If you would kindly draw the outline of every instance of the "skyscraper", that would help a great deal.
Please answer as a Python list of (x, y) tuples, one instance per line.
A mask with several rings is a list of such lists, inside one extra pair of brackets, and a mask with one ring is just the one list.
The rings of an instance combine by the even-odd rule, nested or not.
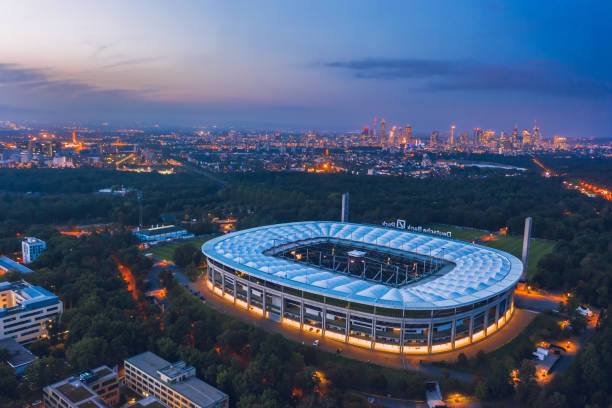
[(436, 146), (438, 145), (439, 133), (438, 131), (433, 131), (430, 136), (430, 146)]
[(452, 125), (451, 128), (451, 133), (449, 141), (449, 145), (453, 146), (454, 144), (455, 146), (455, 137), (454, 132), (455, 134), (455, 125)]
[(534, 122), (532, 137), (532, 142), (534, 146), (538, 146), (541, 145), (542, 141), (542, 137), (540, 131), (541, 130), (537, 127), (537, 123), (535, 119)]
[(474, 128), (473, 139), (473, 144), (476, 145), (481, 145), (483, 142), (482, 138), (483, 132), (481, 128)]
[(405, 127), (404, 134), (404, 138), (407, 144), (412, 144), (412, 138), (411, 134), (412, 132), (411, 125), (406, 125)]
[(380, 138), (384, 143), (386, 136), (386, 122), (384, 118), (381, 120), (380, 131)]

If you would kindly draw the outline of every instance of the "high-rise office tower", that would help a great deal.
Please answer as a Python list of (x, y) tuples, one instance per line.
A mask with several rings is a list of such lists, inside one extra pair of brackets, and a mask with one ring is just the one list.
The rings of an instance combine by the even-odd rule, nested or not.
[(384, 141), (387, 135), (386, 132), (386, 122), (384, 118), (381, 120), (380, 131), (380, 137), (382, 141)]
[(430, 146), (436, 146), (438, 145), (439, 133), (438, 131), (433, 131), (430, 135)]
[(376, 138), (377, 132), (377, 119), (375, 116), (374, 120), (373, 124), (374, 124), (372, 128), (372, 135), (375, 139)]
[(405, 143), (412, 144), (412, 132), (411, 125), (407, 125), (405, 126), (404, 135)]
[(516, 145), (518, 142), (518, 131), (516, 123), (514, 127), (514, 128), (511, 134), (511, 141), (513, 145)]
[[(397, 139), (399, 139), (397, 135), (397, 130), (396, 126), (393, 126), (391, 129), (390, 133), (389, 131), (388, 146), (390, 147), (395, 146), (397, 143)], [(401, 133), (401, 128), (400, 130), (400, 135)]]
[(483, 133), (481, 128), (474, 128), (473, 139), (473, 144), (476, 145), (481, 145), (482, 143), (482, 133)]
[(455, 130), (455, 125), (452, 125), (451, 128), (451, 132), (449, 141), (449, 145), (453, 146), (454, 144), (455, 146), (455, 134), (454, 136)]
[(522, 142), (523, 146), (527, 145), (531, 146), (533, 144), (531, 134), (528, 129), (524, 129), (522, 132)]
[(537, 124), (536, 120), (534, 120), (534, 124), (532, 136), (532, 141), (535, 146), (539, 146), (542, 142), (542, 138), (541, 135), (540, 130), (537, 126)]
[(73, 129), (72, 134), (72, 143), (75, 144), (76, 144), (76, 133)]

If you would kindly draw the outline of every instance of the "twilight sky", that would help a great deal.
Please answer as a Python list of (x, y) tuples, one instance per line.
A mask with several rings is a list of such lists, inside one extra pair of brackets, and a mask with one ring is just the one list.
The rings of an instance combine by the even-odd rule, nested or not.
[(100, 2), (7, 0), (0, 3), (0, 120), (38, 119), (47, 121), (138, 122), (184, 125), (223, 124), (341, 129), (367, 127), (374, 117), (385, 118), (389, 124), (411, 124), (416, 133), (444, 132), (454, 123), (460, 133), (476, 126), (509, 131), (516, 122), (521, 127), (531, 127), (535, 118), (545, 135), (612, 137), (612, 3), (605, 1), (400, 1), (370, 2), (354, 1), (108, 1)]

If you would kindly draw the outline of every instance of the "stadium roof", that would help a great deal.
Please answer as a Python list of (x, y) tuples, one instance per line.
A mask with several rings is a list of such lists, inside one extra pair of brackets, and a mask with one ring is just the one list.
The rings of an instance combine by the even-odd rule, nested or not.
[[(515, 285), (520, 278), (523, 270), (521, 261), (510, 254), (494, 249), (441, 237), (376, 226), (334, 222), (314, 221), (272, 225), (245, 230), (222, 236), (206, 242), (202, 247), (204, 254), (228, 266), (283, 285), (323, 295), (384, 307), (418, 309), (446, 309), (471, 304), (503, 292)], [(447, 273), (421, 280), (399, 288), (326, 270), (265, 254), (265, 250), (283, 244), (318, 237), (326, 237), (348, 240), (420, 254), (444, 259), (455, 264)]]

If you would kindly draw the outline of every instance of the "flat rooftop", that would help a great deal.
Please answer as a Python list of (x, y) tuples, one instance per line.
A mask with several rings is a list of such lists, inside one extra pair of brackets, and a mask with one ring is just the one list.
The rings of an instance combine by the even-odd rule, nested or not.
[(191, 377), (181, 382), (171, 383), (164, 382), (157, 371), (172, 366), (169, 362), (151, 352), (148, 351), (129, 358), (125, 360), (150, 376), (163, 383), (174, 391), (182, 395), (197, 404), (204, 407), (211, 406), (218, 402), (229, 398), (226, 394), (196, 377)]
[(0, 341), (0, 349), (6, 349), (10, 356), (6, 361), (11, 367), (16, 368), (30, 363), (36, 360), (37, 357), (24, 347), (11, 338), (6, 338), (1, 340)]
[(96, 394), (90, 391), (79, 382), (67, 382), (55, 387), (55, 389), (63, 394), (67, 399), (73, 403), (77, 403), (81, 401), (85, 400), (91, 397), (96, 396)]
[(152, 396), (148, 396), (129, 405), (128, 406), (127, 408), (167, 408), (167, 406)]
[(185, 228), (172, 225), (163, 226), (146, 229), (142, 229), (136, 233), (146, 236), (153, 236), (161, 234), (168, 234), (173, 233), (186, 232)]
[(19, 272), (25, 274), (33, 272), (31, 269), (5, 256), (1, 256), (3, 257), (0, 257), (0, 268), (7, 270), (14, 270)]
[(107, 405), (102, 402), (96, 392), (91, 389), (88, 384), (99, 381), (115, 373), (106, 366), (101, 366), (92, 370), (94, 376), (88, 381), (81, 381), (78, 376), (73, 376), (58, 382), (50, 385), (44, 388), (50, 388), (77, 407), (82, 408), (107, 408)]

